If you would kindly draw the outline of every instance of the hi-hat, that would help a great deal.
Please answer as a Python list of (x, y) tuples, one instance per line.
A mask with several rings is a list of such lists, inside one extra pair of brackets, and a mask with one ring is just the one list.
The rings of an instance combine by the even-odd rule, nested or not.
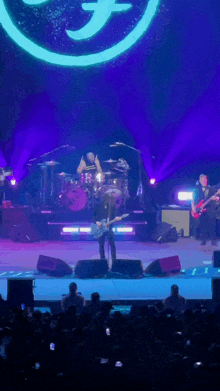
[(103, 162), (110, 163), (116, 163), (118, 161), (116, 160), (109, 159), (109, 160)]

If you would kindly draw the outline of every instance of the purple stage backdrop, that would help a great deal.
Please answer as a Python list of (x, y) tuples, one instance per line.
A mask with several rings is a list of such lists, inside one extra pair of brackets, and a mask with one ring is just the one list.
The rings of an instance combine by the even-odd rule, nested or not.
[[(137, 185), (137, 154), (123, 147), (111, 148), (110, 144), (116, 141), (121, 141), (141, 150), (143, 165), (149, 178), (156, 178), (155, 198), (162, 202), (168, 197), (173, 186), (192, 187), (201, 171), (209, 174), (212, 184), (220, 182), (219, 154), (220, 132), (220, 4), (218, 0), (179, 0), (175, 2), (161, 0), (153, 17), (149, 28), (131, 48), (109, 61), (88, 66), (64, 66), (48, 63), (36, 58), (18, 46), (5, 29), (0, 26), (1, 64), (1, 121), (0, 166), (11, 165), (17, 182), (23, 180), (29, 175), (27, 164), (29, 160), (60, 146), (68, 144), (77, 148), (55, 157), (60, 163), (59, 170), (74, 173), (82, 155), (91, 150), (98, 154), (101, 160), (124, 157), (131, 167), (130, 175), (131, 187)], [(32, 6), (30, 2), (4, 0), (9, 9), (13, 4), (13, 20), (20, 23), (23, 32), (29, 37), (30, 27), (41, 44), (64, 54), (69, 49), (62, 40), (60, 44), (57, 40), (63, 22), (70, 29), (71, 20), (63, 10), (66, 5), (70, 6), (70, 2), (62, 0), (56, 2), (56, 9), (45, 8), (44, 18), (40, 20), (42, 10), (47, 6)], [(120, 14), (120, 20), (117, 12), (112, 15), (114, 36), (109, 33), (106, 44), (122, 38), (131, 27), (127, 27), (130, 15), (128, 11)], [(105, 45), (102, 32), (98, 38), (88, 39), (84, 51), (92, 50), (95, 54), (95, 39), (98, 39), (98, 48)], [(143, 12), (148, 2), (134, 0), (131, 6), (136, 11), (135, 18), (140, 18), (137, 10)], [(25, 22), (21, 20), (25, 12), (33, 12), (33, 19)], [(120, 25), (124, 25), (124, 32), (119, 31)], [(59, 19), (55, 24), (55, 16), (59, 14)]]

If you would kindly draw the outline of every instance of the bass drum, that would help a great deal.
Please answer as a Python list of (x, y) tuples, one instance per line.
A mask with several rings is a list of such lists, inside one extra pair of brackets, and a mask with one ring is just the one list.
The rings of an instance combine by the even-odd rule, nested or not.
[(104, 190), (103, 195), (108, 194), (114, 197), (115, 203), (115, 205), (117, 209), (121, 207), (123, 204), (124, 200), (122, 194), (120, 190), (113, 186), (107, 186), (102, 190)]
[(76, 187), (68, 190), (62, 195), (63, 205), (72, 211), (79, 211), (85, 208), (85, 207), (87, 203), (87, 195), (85, 191), (80, 187)]

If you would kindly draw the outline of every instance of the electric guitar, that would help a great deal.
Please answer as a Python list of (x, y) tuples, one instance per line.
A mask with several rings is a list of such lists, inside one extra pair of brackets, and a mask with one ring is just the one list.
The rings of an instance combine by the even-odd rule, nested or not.
[(195, 206), (196, 210), (196, 211), (195, 213), (192, 209), (191, 212), (191, 214), (193, 218), (198, 219), (200, 218), (198, 217), (200, 217), (202, 213), (206, 211), (207, 210), (203, 208), (213, 199), (211, 198), (217, 196), (220, 192), (220, 188), (216, 193), (207, 200), (206, 201), (202, 200)]
[(123, 215), (112, 220), (107, 223), (105, 219), (101, 220), (101, 226), (99, 227), (94, 223), (91, 224), (91, 233), (96, 239), (100, 238), (103, 234), (103, 233), (108, 231), (109, 230), (109, 226), (115, 222), (119, 220), (121, 220), (129, 216), (129, 214), (123, 214)]

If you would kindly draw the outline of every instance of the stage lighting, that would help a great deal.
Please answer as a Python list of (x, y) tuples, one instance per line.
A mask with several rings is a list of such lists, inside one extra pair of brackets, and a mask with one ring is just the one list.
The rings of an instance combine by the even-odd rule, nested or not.
[(153, 185), (154, 185), (156, 181), (155, 178), (151, 178), (150, 180), (150, 184)]
[(180, 191), (182, 192), (178, 192), (178, 200), (181, 201), (188, 201), (193, 200), (193, 192), (192, 192)]
[[(70, 234), (91, 234), (91, 228), (87, 226), (77, 227), (78, 226), (73, 227), (69, 226), (65, 226), (62, 228), (61, 235)], [(119, 226), (121, 227), (116, 227), (112, 228), (112, 231), (117, 235), (124, 234), (131, 235), (135, 235), (135, 231), (133, 227), (129, 226)]]
[(65, 233), (78, 233), (79, 231), (79, 227), (63, 227), (62, 231)]
[(15, 184), (17, 183), (15, 178), (12, 178), (10, 181), (11, 185), (13, 186), (17, 185)]
[(89, 227), (82, 227), (79, 229), (81, 233), (90, 233), (91, 232), (91, 228)]

